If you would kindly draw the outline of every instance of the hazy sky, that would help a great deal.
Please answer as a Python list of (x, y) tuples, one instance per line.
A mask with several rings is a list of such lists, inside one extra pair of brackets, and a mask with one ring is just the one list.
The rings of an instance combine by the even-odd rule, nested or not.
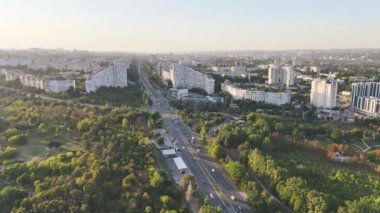
[(32, 47), (51, 48), (79, 49), (109, 51), (127, 51), (150, 52), (222, 50), (283, 49), (332, 48), (380, 48), (380, 0), (231, 0), (94, 0), (0, 0), (0, 48), (28, 48)]

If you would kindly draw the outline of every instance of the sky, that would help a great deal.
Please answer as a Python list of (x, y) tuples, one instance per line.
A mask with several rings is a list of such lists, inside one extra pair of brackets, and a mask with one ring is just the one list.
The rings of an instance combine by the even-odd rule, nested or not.
[(367, 48), (380, 48), (380, 0), (221, 0), (0, 0), (0, 49), (53, 48), (76, 49), (83, 50), (106, 51), (145, 52), (150, 53), (188, 51), (248, 50), (322, 49)]

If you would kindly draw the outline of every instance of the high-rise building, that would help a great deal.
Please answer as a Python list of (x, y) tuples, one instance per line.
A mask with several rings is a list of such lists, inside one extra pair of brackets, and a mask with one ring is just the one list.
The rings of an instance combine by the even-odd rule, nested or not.
[(352, 83), (351, 98), (350, 107), (356, 112), (369, 116), (380, 116), (380, 82), (363, 82), (359, 83)]
[(85, 82), (86, 92), (88, 93), (97, 91), (100, 87), (127, 87), (127, 72), (128, 66), (124, 63), (116, 63), (96, 73), (91, 75), (87, 78)]
[(325, 79), (317, 78), (312, 81), (310, 99), (311, 104), (317, 107), (330, 109), (336, 106), (337, 91), (337, 87), (338, 83), (335, 81), (331, 79)]
[(291, 86), (295, 84), (295, 72), (293, 66), (280, 66), (273, 64), (271, 64), (269, 68), (268, 77), (268, 83), (269, 85), (274, 84), (284, 84), (287, 86)]
[(187, 66), (180, 64), (173, 64), (170, 69), (171, 70), (163, 71), (162, 74), (162, 78), (165, 80), (171, 80), (173, 85), (173, 88), (176, 89), (186, 88), (188, 89), (195, 88), (199, 88), (204, 90), (209, 94), (215, 93), (214, 92), (214, 90), (215, 80), (207, 75), (197, 71)]

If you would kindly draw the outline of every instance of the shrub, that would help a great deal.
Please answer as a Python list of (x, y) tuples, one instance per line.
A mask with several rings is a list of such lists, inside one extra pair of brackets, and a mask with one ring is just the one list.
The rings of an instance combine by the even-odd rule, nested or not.
[(14, 157), (17, 153), (17, 149), (14, 147), (7, 146), (4, 150), (0, 151), (0, 157), (2, 158), (9, 159)]
[(20, 145), (26, 144), (27, 140), (27, 137), (24, 135), (15, 135), (11, 137), (8, 140), (8, 142), (15, 144)]
[(163, 145), (164, 143), (164, 138), (160, 136), (157, 140), (157, 142), (159, 145)]

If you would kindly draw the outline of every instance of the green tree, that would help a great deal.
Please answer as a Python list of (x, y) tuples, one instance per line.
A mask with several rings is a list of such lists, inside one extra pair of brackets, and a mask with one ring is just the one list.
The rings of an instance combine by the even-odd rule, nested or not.
[(223, 159), (226, 155), (225, 151), (223, 149), (217, 140), (213, 139), (215, 140), (212, 140), (208, 147), (208, 152), (211, 157), (215, 159)]
[(207, 134), (205, 126), (202, 126), (200, 134), (202, 142), (205, 143), (207, 142)]
[(229, 175), (234, 181), (240, 181), (241, 178), (244, 177), (245, 173), (245, 169), (243, 165), (236, 161), (229, 161), (228, 163), (224, 165), (224, 167), (226, 171)]
[(164, 208), (168, 208), (173, 202), (173, 200), (170, 196), (166, 195), (162, 195), (164, 196), (160, 196), (160, 200)]
[(199, 213), (222, 213), (222, 210), (220, 206), (216, 207), (214, 207), (210, 205), (202, 205), (199, 210)]
[(125, 129), (129, 128), (128, 127), (128, 120), (125, 118), (123, 118), (122, 123), (122, 127)]

